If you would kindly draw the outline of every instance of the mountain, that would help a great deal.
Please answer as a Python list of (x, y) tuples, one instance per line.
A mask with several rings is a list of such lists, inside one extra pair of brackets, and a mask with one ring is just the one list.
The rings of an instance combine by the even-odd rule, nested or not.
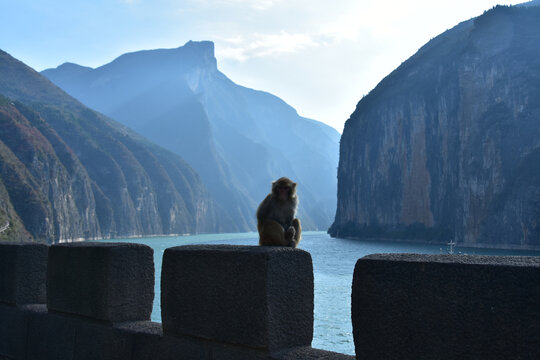
[(30, 239), (47, 243), (86, 239), (133, 236), (206, 232), (234, 231), (238, 229), (225, 212), (217, 206), (193, 169), (178, 156), (151, 143), (127, 128), (84, 106), (61, 90), (44, 77), (0, 49), (0, 230), (6, 223), (9, 227), (0, 234), (0, 239)]
[(498, 6), (479, 17), (462, 23), (433, 39), (382, 81), (360, 101), (346, 124), (341, 140), (338, 176), (338, 203), (335, 221), (329, 231), (333, 237), (393, 238), (443, 242), (453, 239), (461, 246), (516, 248), (540, 248), (540, 60), (540, 7), (504, 7)]
[(300, 200), (299, 215), (306, 229), (327, 229), (335, 213), (339, 133), (322, 123), (299, 116), (296, 111), (282, 100), (268, 93), (245, 88), (234, 83), (218, 70), (212, 41), (190, 42), (179, 48), (142, 51), (122, 55), (110, 63), (94, 69), (66, 63), (55, 69), (47, 69), (41, 73), (70, 94), (88, 106), (99, 111), (144, 135), (154, 142), (182, 156), (200, 174), (203, 181), (220, 206), (224, 208), (241, 230), (255, 230), (255, 209), (269, 191), (271, 181), (285, 175), (297, 181)]

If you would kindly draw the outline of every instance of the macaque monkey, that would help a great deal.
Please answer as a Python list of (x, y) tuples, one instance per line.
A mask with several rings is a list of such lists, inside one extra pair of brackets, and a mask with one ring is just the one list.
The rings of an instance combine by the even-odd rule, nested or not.
[(296, 247), (301, 239), (301, 227), (300, 220), (295, 218), (298, 204), (298, 198), (296, 194), (296, 183), (285, 177), (272, 182), (272, 191), (266, 197), (259, 206), (256, 213), (257, 219), (257, 226), (259, 234), (259, 245), (284, 246)]

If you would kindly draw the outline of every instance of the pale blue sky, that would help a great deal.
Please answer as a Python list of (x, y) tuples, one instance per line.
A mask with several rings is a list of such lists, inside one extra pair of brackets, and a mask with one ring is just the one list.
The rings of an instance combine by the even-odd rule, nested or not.
[(179, 47), (189, 40), (211, 40), (215, 42), (218, 68), (238, 84), (270, 92), (280, 97), (297, 109), (300, 115), (322, 121), (341, 131), (345, 122), (362, 96), (366, 94), (385, 76), (414, 53), (427, 41), (460, 22), (479, 15), (497, 4), (516, 4), (524, 1), (470, 0), (248, 0), (0, 0), (0, 48), (39, 71), (68, 61), (95, 68), (109, 62), (123, 53), (146, 49)]

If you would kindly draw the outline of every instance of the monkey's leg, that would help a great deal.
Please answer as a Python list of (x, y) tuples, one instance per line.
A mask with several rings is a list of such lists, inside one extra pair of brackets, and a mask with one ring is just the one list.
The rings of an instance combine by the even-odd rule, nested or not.
[(295, 218), (292, 222), (291, 226), (295, 229), (295, 233), (293, 238), (294, 240), (294, 247), (296, 247), (300, 241), (301, 239), (301, 231), (302, 233), (301, 223), (299, 219), (297, 218)]
[(285, 240), (285, 232), (282, 226), (277, 222), (273, 220), (266, 220), (258, 227), (259, 233), (259, 245), (270, 246), (286, 246), (288, 245)]

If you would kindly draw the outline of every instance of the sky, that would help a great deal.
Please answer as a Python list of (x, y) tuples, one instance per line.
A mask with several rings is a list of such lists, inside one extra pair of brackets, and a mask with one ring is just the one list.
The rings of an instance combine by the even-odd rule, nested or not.
[(300, 115), (324, 122), (340, 132), (359, 100), (371, 90), (386, 76), (431, 39), (461, 22), (480, 15), (497, 4), (513, 5), (524, 1), (490, 0), (196, 0), (0, 0), (0, 48), (38, 71), (55, 67), (67, 61), (96, 68), (127, 52), (161, 48), (176, 48), (191, 40), (209, 40), (214, 41), (218, 68), (237, 84), (269, 92), (281, 98), (296, 109)]

